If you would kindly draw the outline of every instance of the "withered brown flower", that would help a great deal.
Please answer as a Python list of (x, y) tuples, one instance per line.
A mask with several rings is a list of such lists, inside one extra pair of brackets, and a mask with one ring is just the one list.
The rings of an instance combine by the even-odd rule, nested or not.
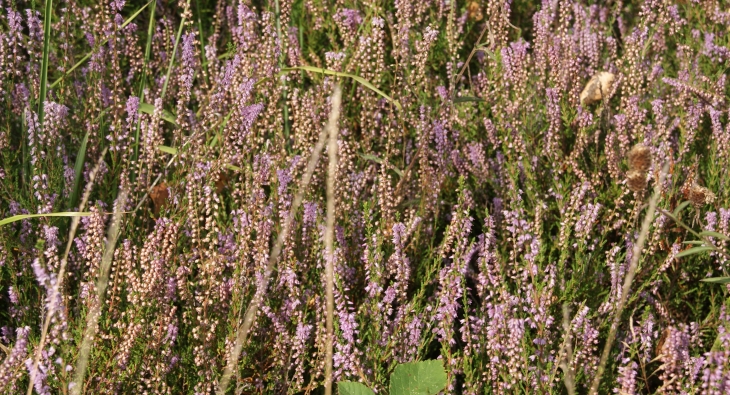
[(614, 74), (609, 72), (602, 72), (597, 73), (589, 80), (580, 96), (580, 101), (583, 106), (589, 105), (593, 103), (598, 102), (608, 95), (614, 82), (615, 78)]
[(642, 191), (646, 188), (647, 184), (647, 177), (645, 173), (634, 170), (630, 170), (627, 174), (627, 184), (630, 189), (634, 192), (638, 192)]
[(476, 1), (473, 1), (468, 4), (467, 8), (468, 16), (469, 20), (474, 21), (480, 21), (483, 19), (483, 15), (480, 3)]
[(155, 216), (159, 215), (160, 210), (167, 204), (169, 196), (169, 192), (167, 184), (163, 182), (153, 187), (150, 193), (150, 197), (153, 203), (154, 207), (154, 214)]
[(696, 207), (700, 207), (706, 204), (711, 204), (715, 199), (715, 194), (707, 188), (694, 184), (689, 190), (689, 199), (692, 204)]
[(628, 155), (629, 167), (631, 169), (639, 172), (646, 173), (649, 169), (651, 167), (652, 161), (651, 153), (648, 147), (640, 143), (634, 146), (630, 151)]

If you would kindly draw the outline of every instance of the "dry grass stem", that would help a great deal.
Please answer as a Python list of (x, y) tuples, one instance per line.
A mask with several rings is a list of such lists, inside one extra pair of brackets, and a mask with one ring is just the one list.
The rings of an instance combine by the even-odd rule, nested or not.
[(332, 376), (334, 332), (333, 328), (334, 302), (334, 262), (335, 258), (334, 241), (335, 205), (335, 184), (337, 169), (337, 155), (338, 147), (337, 140), (339, 112), (341, 97), (341, 90), (339, 85), (335, 85), (332, 102), (332, 109), (327, 126), (329, 133), (328, 155), (329, 159), (326, 196), (327, 200), (327, 211), (325, 239), (326, 268), (325, 272), (326, 280), (326, 335), (325, 376), (325, 395), (332, 395)]
[(235, 344), (230, 354), (223, 374), (218, 384), (218, 395), (224, 395), (246, 340), (253, 325), (271, 276), (274, 267), (282, 250), (284, 242), (288, 236), (289, 230), (294, 217), (303, 200), (304, 194), (310, 182), (327, 138), (331, 123), (336, 122), (337, 118), (333, 119), (333, 114), (339, 114), (341, 103), (340, 96), (333, 94), (331, 104), (330, 118), (327, 125), (321, 132), (308, 163), (298, 191), (293, 200), (289, 214), (285, 219), (268, 259), (267, 266), (261, 282), (245, 313), (242, 324), (237, 327)]
[(87, 314), (86, 327), (84, 335), (77, 360), (71, 391), (71, 395), (80, 395), (83, 391), (83, 381), (88, 364), (89, 357), (95, 336), (98, 329), (98, 322), (101, 315), (105, 293), (108, 283), (110, 271), (116, 245), (120, 232), (123, 210), (126, 204), (127, 196), (127, 190), (121, 190), (120, 194), (118, 198), (111, 224), (109, 226), (106, 242), (96, 286), (97, 292), (97, 296)]
[[(45, 343), (52, 316), (55, 312), (55, 304), (51, 303), (45, 316), (40, 339), (35, 354), (33, 362), (33, 367), (30, 372), (30, 378), (29, 385), (27, 389), (27, 395), (31, 395), (39, 363)], [(71, 218), (71, 224), (69, 232), (69, 236), (63, 256), (60, 262), (59, 270), (56, 283), (53, 290), (53, 294), (58, 295), (61, 293), (69, 254), (80, 222), (80, 217), (76, 216)], [(89, 173), (89, 180), (84, 190), (81, 201), (77, 210), (82, 212), (88, 201), (95, 179), (104, 157), (108, 149), (104, 149), (95, 165)]]
[(614, 314), (606, 341), (597, 370), (589, 391), (589, 395), (597, 394), (598, 388), (600, 384), (617, 331), (634, 277), (635, 277), (642, 251), (646, 242), (651, 225), (654, 220), (654, 216), (658, 202), (661, 196), (661, 191), (664, 180), (669, 168), (669, 164), (667, 162), (663, 167), (659, 177), (655, 184), (654, 193), (650, 200), (649, 205), (642, 224), (638, 239), (633, 247), (632, 258), (623, 283), (619, 300), (614, 310)]

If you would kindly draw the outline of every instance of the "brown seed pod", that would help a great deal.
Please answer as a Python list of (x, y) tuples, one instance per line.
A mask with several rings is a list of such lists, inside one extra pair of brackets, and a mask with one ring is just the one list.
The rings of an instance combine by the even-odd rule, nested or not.
[(615, 75), (613, 73), (601, 71), (597, 73), (589, 80), (580, 96), (581, 105), (586, 106), (600, 101), (609, 94), (610, 91), (615, 79)]
[(220, 173), (217, 180), (215, 181), (216, 193), (220, 194), (228, 184), (229, 179), (227, 175), (224, 173)]
[(627, 184), (630, 189), (634, 192), (638, 192), (642, 191), (646, 189), (647, 183), (647, 177), (645, 173), (634, 170), (630, 170), (627, 174)]
[(628, 155), (629, 167), (632, 170), (644, 173), (646, 173), (649, 169), (651, 167), (652, 161), (651, 153), (648, 147), (640, 143), (634, 146), (630, 151)]
[(656, 357), (661, 355), (663, 351), (664, 345), (671, 332), (669, 328), (668, 327), (663, 330), (661, 335), (658, 341), (654, 352)]
[(715, 194), (707, 188), (694, 184), (689, 190), (689, 200), (694, 206), (698, 208), (706, 204), (711, 204), (715, 199)]
[(154, 214), (155, 216), (159, 215), (160, 209), (167, 204), (169, 196), (169, 191), (166, 183), (163, 182), (158, 185), (152, 188), (152, 190), (149, 194), (154, 206)]

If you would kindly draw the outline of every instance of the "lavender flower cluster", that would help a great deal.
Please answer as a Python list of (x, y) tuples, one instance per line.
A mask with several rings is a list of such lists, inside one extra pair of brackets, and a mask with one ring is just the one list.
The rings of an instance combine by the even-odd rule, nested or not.
[[(427, 359), (442, 359), (449, 378), (444, 394), (587, 393), (598, 375), (598, 394), (730, 394), (730, 286), (699, 281), (730, 272), (730, 204), (730, 88), (726, 82), (730, 58), (730, 4), (725, 0), (545, 1), (275, 1), (260, 3), (242, 0), (164, 2), (56, 0), (48, 15), (38, 1), (0, 1), (0, 216), (84, 212), (78, 223), (64, 216), (26, 217), (0, 227), (0, 393), (174, 394), (311, 393), (324, 385), (327, 350), (325, 268), (329, 258), (334, 266), (333, 380), (360, 381), (378, 393), (387, 393), (389, 376), (398, 363)], [(334, 104), (330, 97), (336, 83), (344, 86), (336, 147), (334, 252), (325, 247), (329, 147), (315, 164), (308, 187), (302, 181)], [(693, 234), (705, 231), (715, 250), (682, 257)], [(643, 243), (639, 229), (653, 189), (659, 192), (658, 208)], [(243, 316), (256, 299), (261, 301), (250, 335), (238, 345)], [(230, 388), (218, 389), (221, 377), (236, 346), (242, 348)], [(633, 282), (624, 287), (637, 246), (643, 246)], [(272, 273), (268, 265), (277, 236), (284, 242)], [(79, 364), (82, 344), (90, 339), (89, 365)], [(604, 347), (612, 329), (617, 337), (612, 347)]]

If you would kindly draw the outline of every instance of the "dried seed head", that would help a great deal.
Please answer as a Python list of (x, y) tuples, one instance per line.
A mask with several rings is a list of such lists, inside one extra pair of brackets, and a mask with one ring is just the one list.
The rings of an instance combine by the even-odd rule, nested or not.
[(627, 174), (627, 184), (632, 191), (637, 192), (643, 191), (647, 185), (647, 178), (646, 173), (634, 170), (630, 170)]
[(586, 106), (596, 102), (598, 102), (608, 95), (615, 79), (615, 74), (608, 72), (598, 72), (589, 80), (580, 96), (581, 105)]
[(473, 1), (468, 4), (467, 9), (468, 13), (468, 17), (470, 21), (480, 21), (483, 19), (483, 15), (480, 3), (476, 1)]
[(713, 192), (706, 188), (695, 184), (690, 188), (689, 193), (689, 199), (692, 204), (696, 207), (700, 207), (706, 204), (711, 204), (715, 199), (715, 195)]
[(646, 173), (649, 169), (652, 163), (651, 153), (648, 147), (640, 143), (634, 146), (630, 151), (628, 155), (629, 167), (631, 169), (639, 172)]

